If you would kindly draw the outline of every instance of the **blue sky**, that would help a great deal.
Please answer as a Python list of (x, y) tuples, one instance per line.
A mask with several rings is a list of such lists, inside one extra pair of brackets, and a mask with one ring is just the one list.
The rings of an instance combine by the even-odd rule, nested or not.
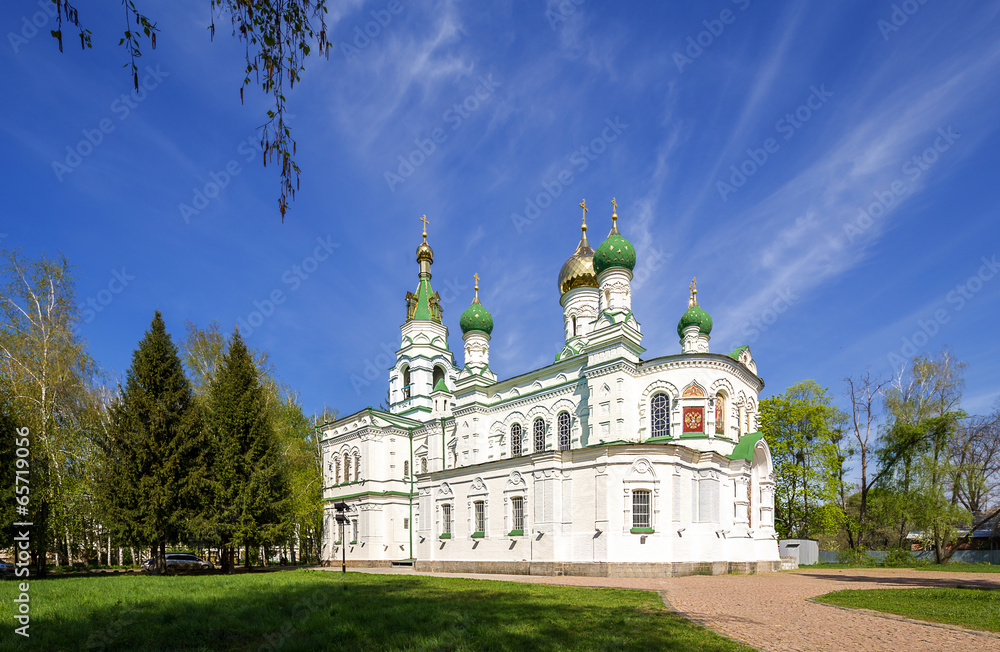
[(1000, 2), (763, 3), (757, 0), (681, 2), (333, 2), (327, 22), (333, 43), (329, 60), (312, 58), (289, 100), (303, 184), (283, 224), (277, 212), (278, 177), (261, 163), (255, 134), (269, 101), (251, 89), (240, 106), (242, 50), (220, 20), (214, 42), (208, 38), (208, 1), (138, 2), (159, 25), (158, 48), (140, 59), (140, 78), (148, 89), (136, 98), (118, 39), (124, 27), (119, 4), (78, 1), (81, 21), (93, 31), (94, 50), (59, 53), (37, 0), (16, 0), (0, 7), (2, 104), (0, 173), (5, 191), (0, 244), (34, 255), (64, 253), (73, 262), (91, 353), (111, 373), (122, 374), (157, 307), (177, 340), (187, 322), (243, 327), (248, 343), (269, 353), (280, 376), (299, 393), (307, 413), (328, 405), (345, 413), (384, 401), (390, 356), (398, 343), (405, 293), (417, 287), (415, 254), (425, 213), (452, 348), (461, 360), (460, 314), (472, 299), (472, 274), (479, 272), (482, 301), (495, 317), (490, 363), (502, 379), (551, 363), (563, 340), (556, 274), (578, 242), (581, 198), (588, 200), (591, 243), (596, 247), (610, 227), (611, 197), (617, 197), (620, 229), (638, 248), (633, 304), (650, 357), (680, 352), (675, 326), (686, 305), (690, 278), (697, 275), (700, 303), (714, 318), (711, 349), (720, 353), (750, 343), (769, 395), (810, 377), (842, 397), (843, 377), (949, 347), (967, 363), (965, 408), (985, 413), (1000, 395), (998, 312), (1000, 97)]

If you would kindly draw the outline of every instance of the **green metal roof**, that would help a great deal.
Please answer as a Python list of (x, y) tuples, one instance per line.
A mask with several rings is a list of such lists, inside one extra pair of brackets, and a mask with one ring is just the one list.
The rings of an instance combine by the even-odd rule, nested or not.
[(752, 432), (741, 437), (734, 450), (731, 454), (727, 456), (730, 460), (743, 459), (748, 461), (752, 461), (753, 452), (754, 448), (759, 441), (764, 438), (763, 432)]

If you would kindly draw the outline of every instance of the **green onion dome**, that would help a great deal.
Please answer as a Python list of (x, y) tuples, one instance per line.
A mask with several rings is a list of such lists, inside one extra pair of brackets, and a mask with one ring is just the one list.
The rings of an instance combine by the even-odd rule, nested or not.
[(471, 305), (464, 311), (460, 317), (460, 327), (464, 335), (470, 332), (481, 332), (489, 336), (493, 329), (493, 318), (487, 309), (480, 303), (478, 295), (478, 276), (476, 276), (475, 296)]
[(683, 314), (678, 324), (677, 333), (683, 338), (683, 331), (687, 328), (694, 325), (699, 326), (699, 333), (705, 335), (709, 335), (712, 329), (713, 324), (711, 316), (705, 310), (698, 306), (694, 306), (688, 308)]
[(678, 324), (677, 332), (679, 336), (683, 338), (683, 333), (686, 328), (697, 325), (699, 328), (699, 333), (703, 335), (710, 335), (713, 324), (711, 316), (703, 309), (698, 305), (697, 296), (696, 279), (692, 279), (692, 283), (690, 287), (691, 292), (689, 300), (689, 307), (683, 314)]
[(612, 214), (613, 225), (608, 237), (595, 251), (593, 259), (593, 264), (596, 275), (600, 276), (604, 271), (615, 267), (633, 270), (636, 263), (636, 254), (634, 245), (621, 235), (617, 228), (616, 207)]

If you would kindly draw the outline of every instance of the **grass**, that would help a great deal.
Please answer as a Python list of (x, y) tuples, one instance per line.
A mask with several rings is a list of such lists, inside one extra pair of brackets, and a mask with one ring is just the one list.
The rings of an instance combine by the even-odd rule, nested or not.
[(956, 625), (972, 629), (1000, 632), (1000, 590), (994, 589), (965, 588), (959, 586), (950, 588), (843, 590), (816, 597), (816, 601), (852, 608), (867, 609), (895, 614), (915, 619)]
[(252, 649), (325, 650), (669, 650), (744, 651), (750, 649), (693, 624), (665, 607), (656, 592), (562, 587), (489, 581), (407, 576), (387, 576), (302, 570), (238, 575), (69, 577), (31, 581), (31, 640), (12, 635), (15, 581), (0, 582), (4, 631), (0, 636), (0, 649), (40, 649), (247, 650)]
[(819, 563), (812, 565), (798, 567), (803, 570), (850, 569), (883, 569), (890, 568), (894, 569), (907, 568), (912, 570), (931, 571), (958, 572), (987, 573), (1000, 573), (1000, 565), (993, 565), (986, 563), (978, 564), (958, 562), (943, 564), (925, 564), (913, 566), (897, 567), (888, 567), (879, 564), (859, 565), (844, 563)]

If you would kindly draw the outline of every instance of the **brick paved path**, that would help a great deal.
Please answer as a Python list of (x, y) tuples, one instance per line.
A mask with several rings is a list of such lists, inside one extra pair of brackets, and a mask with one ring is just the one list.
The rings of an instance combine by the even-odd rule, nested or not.
[(882, 570), (812, 570), (754, 575), (697, 576), (663, 579), (639, 578), (555, 577), (434, 573), (417, 573), (403, 569), (351, 569), (367, 572), (393, 574), (413, 574), (580, 586), (596, 586), (653, 590), (661, 592), (675, 609), (702, 625), (759, 649), (771, 652), (802, 651), (868, 651), (901, 650), (913, 651), (1000, 650), (1000, 635), (976, 635), (963, 630), (883, 617), (810, 602), (808, 598), (843, 589), (967, 586), (1000, 589), (1000, 574), (953, 573), (904, 569)]

